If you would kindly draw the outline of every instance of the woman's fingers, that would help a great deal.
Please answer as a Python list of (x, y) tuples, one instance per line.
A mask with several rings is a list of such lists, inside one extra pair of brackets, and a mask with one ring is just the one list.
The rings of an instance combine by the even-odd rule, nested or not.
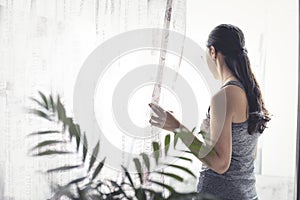
[(166, 114), (165, 113), (164, 109), (162, 109), (159, 105), (151, 103), (149, 105), (152, 109), (158, 116), (162, 116)]
[(149, 121), (151, 125), (156, 126), (160, 128), (164, 127), (163, 126), (162, 124), (154, 121), (150, 119)]
[(149, 105), (152, 110), (153, 110), (156, 115), (160, 116), (161, 114), (161, 113), (158, 109), (154, 107), (150, 104)]
[(160, 112), (164, 113), (166, 111), (158, 105), (157, 104), (153, 104), (153, 106), (159, 110)]
[(155, 116), (151, 116), (151, 120), (154, 121), (162, 123), (166, 120), (164, 118), (160, 118)]

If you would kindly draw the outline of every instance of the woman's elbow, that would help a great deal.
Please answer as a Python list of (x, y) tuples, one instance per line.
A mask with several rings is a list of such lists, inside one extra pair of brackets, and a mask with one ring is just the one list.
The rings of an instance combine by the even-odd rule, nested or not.
[(230, 159), (229, 161), (227, 160), (223, 160), (225, 161), (221, 161), (219, 164), (219, 165), (215, 171), (219, 174), (221, 175), (228, 171), (230, 164)]

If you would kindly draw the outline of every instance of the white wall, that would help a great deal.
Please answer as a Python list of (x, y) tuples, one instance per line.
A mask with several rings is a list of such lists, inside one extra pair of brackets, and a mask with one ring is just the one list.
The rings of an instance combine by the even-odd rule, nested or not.
[[(296, 126), (297, 86), (298, 54), (298, 2), (281, 0), (271, 1), (239, 1), (235, 0), (223, 1), (212, 1), (205, 3), (194, 0), (188, 1), (187, 24), (187, 35), (204, 47), (209, 33), (214, 27), (222, 23), (230, 23), (236, 25), (241, 28), (244, 33), (251, 64), (261, 86), (265, 102), (267, 108), (273, 116), (268, 128), (260, 139), (259, 145), (262, 149), (262, 174), (269, 175), (294, 177)], [(261, 36), (264, 40), (261, 43)], [(265, 62), (265, 66), (261, 65)]]
[(263, 137), (262, 172), (267, 175), (285, 176), (294, 177), (295, 167), (296, 131), (297, 123), (297, 98), (298, 90), (297, 86), (298, 72), (298, 37), (299, 32), (298, 27), (298, 2), (296, 1), (274, 1), (266, 9), (267, 26), (266, 30), (267, 36), (267, 49), (265, 81), (265, 99), (271, 113), (274, 115), (269, 127)]

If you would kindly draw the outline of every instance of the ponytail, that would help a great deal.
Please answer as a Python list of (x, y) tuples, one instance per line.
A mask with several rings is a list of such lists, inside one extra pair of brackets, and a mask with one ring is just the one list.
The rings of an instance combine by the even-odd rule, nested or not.
[(268, 111), (265, 107), (260, 88), (258, 83), (251, 69), (247, 51), (244, 47), (245, 43), (244, 36), (241, 30), (237, 27), (232, 25), (226, 24), (222, 24), (218, 26), (210, 33), (207, 44), (207, 47), (214, 46), (216, 50), (221, 52), (223, 54), (225, 62), (227, 66), (233, 74), (242, 84), (245, 87), (249, 107), (248, 130), (249, 134), (255, 133), (257, 132), (261, 133), (265, 130), (267, 122), (271, 119)]
[(270, 121), (269, 113), (265, 107), (260, 87), (252, 71), (250, 66), (250, 62), (246, 51), (245, 51), (237, 56), (237, 62), (233, 62), (233, 59), (229, 57), (225, 57), (225, 61), (227, 65), (232, 72), (243, 85), (246, 91), (247, 98), (249, 106), (248, 131), (251, 134), (257, 132), (262, 133), (266, 127), (267, 122)]

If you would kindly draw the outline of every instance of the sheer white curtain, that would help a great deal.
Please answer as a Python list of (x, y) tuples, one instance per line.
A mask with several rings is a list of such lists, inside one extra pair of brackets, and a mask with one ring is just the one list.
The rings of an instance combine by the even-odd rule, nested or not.
[[(45, 199), (50, 196), (49, 183), (53, 180), (59, 179), (63, 182), (71, 178), (75, 174), (65, 174), (60, 176), (43, 174), (38, 172), (66, 162), (75, 162), (77, 157), (67, 156), (63, 159), (51, 158), (37, 158), (27, 157), (28, 149), (39, 140), (35, 138), (26, 138), (27, 134), (41, 129), (51, 127), (51, 125), (24, 113), (24, 108), (34, 105), (27, 97), (36, 96), (38, 89), (48, 95), (51, 91), (55, 94), (61, 94), (69, 115), (72, 115), (72, 105), (73, 89), (77, 74), (86, 57), (101, 43), (111, 37), (125, 31), (141, 28), (163, 28), (166, 4), (166, 0), (157, 1), (153, 0), (55, 0), (51, 1), (41, 0), (22, 0), (18, 1), (4, 0), (0, 2), (0, 109), (0, 131), (2, 138), (0, 144), (0, 199)], [(172, 17), (170, 29), (185, 34), (186, 0), (174, 0), (172, 4)], [(154, 51), (158, 61), (159, 53)], [(156, 42), (160, 42), (161, 38), (157, 38)]]

